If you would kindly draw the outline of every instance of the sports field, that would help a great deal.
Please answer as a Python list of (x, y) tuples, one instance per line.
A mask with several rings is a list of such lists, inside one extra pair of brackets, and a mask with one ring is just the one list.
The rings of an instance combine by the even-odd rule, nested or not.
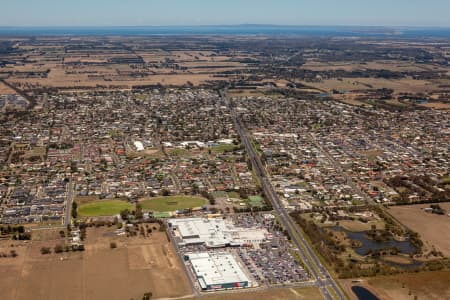
[(198, 197), (182, 196), (168, 196), (165, 197), (148, 198), (140, 202), (144, 210), (148, 210), (162, 212), (167, 212), (185, 209), (191, 208), (200, 207), (206, 204), (207, 200), (203, 198)]
[(80, 205), (78, 209), (79, 216), (91, 217), (98, 216), (110, 216), (118, 214), (123, 210), (128, 209), (133, 210), (133, 205), (125, 201), (119, 200), (100, 200)]

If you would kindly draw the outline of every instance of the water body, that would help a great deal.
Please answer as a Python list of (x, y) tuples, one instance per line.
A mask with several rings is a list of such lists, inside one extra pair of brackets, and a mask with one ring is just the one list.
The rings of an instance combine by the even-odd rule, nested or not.
[(385, 242), (378, 242), (373, 240), (369, 238), (365, 232), (352, 232), (338, 226), (331, 228), (336, 231), (343, 231), (347, 234), (348, 238), (353, 240), (357, 240), (361, 243), (361, 247), (355, 248), (355, 252), (362, 256), (365, 256), (369, 250), (375, 250), (392, 248), (397, 247), (401, 253), (406, 254), (411, 254), (415, 252), (416, 248), (412, 245), (408, 239), (404, 241), (397, 241), (393, 239)]
[(431, 37), (450, 38), (450, 28), (419, 28), (407, 27), (403, 28), (397, 27), (380, 27), (336, 26), (287, 26), (265, 25), (228, 25), (226, 26), (127, 26), (105, 27), (0, 27), (0, 35), (5, 36), (37, 36), (50, 35), (54, 36), (79, 35), (97, 35), (101, 36), (116, 35), (126, 36), (153, 35), (258, 35), (286, 35), (319, 36), (327, 37), (336, 36), (351, 36), (392, 37), (408, 38), (421, 37)]
[(353, 293), (357, 296), (359, 300), (381, 300), (377, 297), (371, 292), (365, 288), (360, 286), (354, 286), (350, 289), (352, 289)]

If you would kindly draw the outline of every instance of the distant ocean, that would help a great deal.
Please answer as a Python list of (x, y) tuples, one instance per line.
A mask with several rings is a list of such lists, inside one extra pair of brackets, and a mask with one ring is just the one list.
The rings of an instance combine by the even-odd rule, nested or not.
[(329, 37), (336, 36), (385, 37), (391, 37), (414, 38), (421, 37), (450, 38), (450, 28), (430, 28), (408, 27), (366, 27), (344, 26), (287, 26), (265, 25), (231, 25), (227, 26), (160, 26), (130, 27), (0, 27), (0, 36), (74, 36), (87, 35), (110, 36), (114, 35), (127, 36), (166, 35), (292, 35)]

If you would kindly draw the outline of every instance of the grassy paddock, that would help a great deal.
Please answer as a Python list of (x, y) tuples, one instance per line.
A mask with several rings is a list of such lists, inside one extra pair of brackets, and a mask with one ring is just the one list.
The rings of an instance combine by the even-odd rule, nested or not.
[(110, 216), (115, 215), (119, 213), (123, 210), (128, 209), (133, 210), (133, 205), (125, 201), (119, 200), (99, 200), (95, 201), (89, 203), (83, 204), (78, 208), (78, 212), (80, 216), (88, 217), (101, 216)]
[(225, 152), (232, 151), (236, 148), (238, 148), (239, 147), (233, 144), (222, 144), (210, 148), (213, 152), (217, 153), (221, 153)]
[(139, 202), (144, 210), (148, 210), (162, 212), (167, 212), (179, 210), (184, 209), (193, 208), (202, 206), (207, 203), (206, 199), (200, 197), (180, 196), (169, 196), (165, 197), (148, 198)]

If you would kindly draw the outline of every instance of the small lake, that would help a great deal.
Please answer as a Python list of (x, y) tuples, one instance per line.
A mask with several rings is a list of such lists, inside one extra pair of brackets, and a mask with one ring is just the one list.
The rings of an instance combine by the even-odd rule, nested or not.
[(415, 252), (416, 248), (412, 245), (408, 239), (404, 241), (397, 241), (393, 239), (385, 242), (378, 242), (373, 240), (369, 238), (365, 232), (352, 232), (345, 229), (339, 226), (336, 226), (331, 228), (336, 231), (342, 231), (346, 233), (349, 239), (356, 240), (360, 241), (362, 246), (357, 248), (354, 248), (355, 252), (362, 256), (365, 256), (369, 250), (377, 250), (381, 249), (394, 248), (394, 247), (398, 248), (401, 253), (406, 254), (411, 254)]
[(381, 300), (377, 297), (371, 292), (365, 288), (360, 286), (352, 286), (351, 290), (352, 290), (354, 294), (358, 297), (359, 300)]

